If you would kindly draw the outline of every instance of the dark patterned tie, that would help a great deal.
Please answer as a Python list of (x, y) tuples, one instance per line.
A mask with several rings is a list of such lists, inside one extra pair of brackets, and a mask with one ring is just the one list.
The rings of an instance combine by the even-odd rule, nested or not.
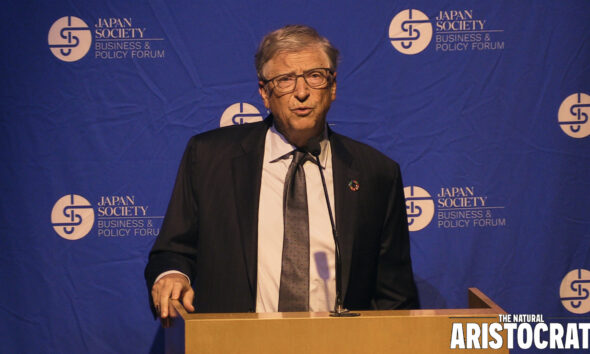
[(307, 199), (305, 176), (303, 165), (306, 160), (304, 152), (296, 150), (286, 176), (284, 190), (284, 208), (283, 212), (284, 224), (284, 233), (281, 276), (280, 282), (278, 311), (282, 312), (295, 311), (309, 311), (309, 225)]

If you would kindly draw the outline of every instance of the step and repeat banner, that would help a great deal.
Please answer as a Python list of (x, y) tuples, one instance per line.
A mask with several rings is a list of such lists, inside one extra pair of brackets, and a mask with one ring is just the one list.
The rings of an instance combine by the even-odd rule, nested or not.
[(477, 287), (510, 313), (543, 315), (543, 321), (583, 322), (590, 310), (590, 6), (589, 0), (459, 1), (286, 1), (190, 0), (78, 1), (59, 0), (32, 2), (8, 1), (2, 10), (1, 126), (0, 281), (0, 351), (8, 353), (148, 353), (162, 350), (163, 332), (151, 315), (143, 275), (147, 255), (158, 234), (184, 146), (192, 135), (222, 126), (260, 121), (267, 113), (259, 96), (253, 55), (263, 35), (286, 24), (306, 24), (316, 28), (341, 50), (337, 97), (327, 118), (333, 130), (371, 145), (401, 164), (404, 181), (414, 269), (423, 308), (465, 308), (467, 287)]

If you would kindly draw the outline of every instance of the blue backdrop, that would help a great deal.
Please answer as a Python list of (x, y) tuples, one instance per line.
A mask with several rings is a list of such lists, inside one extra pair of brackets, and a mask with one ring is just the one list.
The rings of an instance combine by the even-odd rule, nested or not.
[(327, 119), (334, 130), (374, 146), (401, 164), (408, 208), (414, 269), (422, 305), (426, 308), (466, 307), (466, 287), (476, 286), (511, 313), (543, 313), (547, 317), (584, 316), (560, 301), (562, 279), (571, 271), (590, 267), (590, 2), (586, 0), (458, 1), (283, 1), (279, 3), (258, 0), (174, 1), (57, 1), (7, 2), (2, 12), (1, 129), (0, 278), (0, 351), (35, 353), (144, 353), (161, 350), (164, 338), (158, 324), (150, 315), (142, 272), (165, 213), (182, 150), (191, 135), (224, 125), (258, 120), (267, 113), (258, 95), (253, 56), (261, 36), (288, 23), (303, 23), (315, 27), (341, 50), (337, 96)]

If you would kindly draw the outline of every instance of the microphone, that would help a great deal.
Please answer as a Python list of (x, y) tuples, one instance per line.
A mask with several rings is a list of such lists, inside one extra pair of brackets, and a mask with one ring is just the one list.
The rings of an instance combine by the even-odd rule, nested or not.
[(339, 240), (330, 203), (324, 175), (319, 159), (321, 148), (320, 144), (321, 138), (317, 136), (309, 139), (304, 149), (306, 151), (315, 157), (315, 162), (319, 169), (321, 179), (330, 219), (335, 246), (336, 280), (336, 298), (334, 310), (330, 312), (330, 316), (335, 317), (346, 317), (359, 316), (359, 313), (352, 313), (343, 307), (342, 290), (342, 263), (339, 244)]
[(308, 140), (308, 141), (304, 148), (304, 150), (308, 152), (315, 157), (318, 158), (321, 151), (320, 141), (320, 137), (313, 137)]

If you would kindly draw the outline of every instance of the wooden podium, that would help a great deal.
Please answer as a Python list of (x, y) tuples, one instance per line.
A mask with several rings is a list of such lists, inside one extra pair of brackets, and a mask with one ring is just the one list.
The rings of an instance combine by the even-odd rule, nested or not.
[[(170, 327), (165, 329), (165, 339), (166, 353), (257, 353), (356, 353), (434, 353), (457, 352), (459, 349), (450, 349), (452, 323), (487, 323), (498, 322), (498, 315), (507, 313), (476, 288), (470, 288), (468, 292), (469, 309), (462, 309), (367, 311), (359, 311), (360, 317), (330, 317), (328, 312), (314, 313), (271, 313), (197, 314), (187, 313), (178, 301), (173, 301), (170, 308), (172, 317)], [(508, 353), (508, 349), (499, 350), (483, 349), (476, 352)], [(506, 344), (506, 332), (501, 333)]]

